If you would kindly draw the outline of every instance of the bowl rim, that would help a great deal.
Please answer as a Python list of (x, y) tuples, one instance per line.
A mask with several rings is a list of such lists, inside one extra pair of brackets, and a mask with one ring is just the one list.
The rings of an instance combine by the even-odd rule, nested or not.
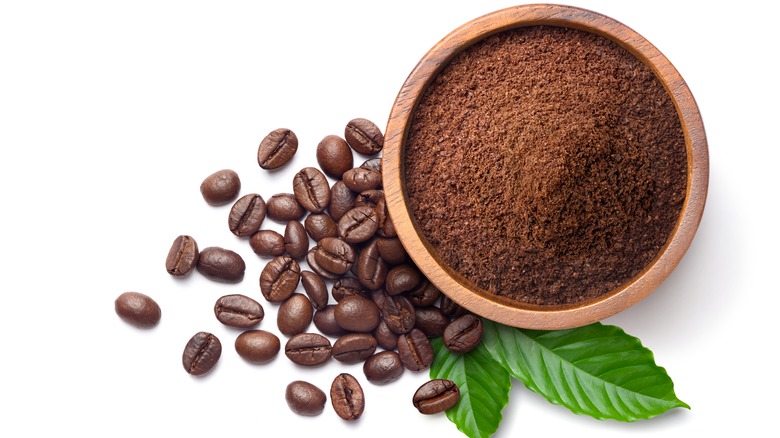
[[(426, 277), (448, 297), (471, 312), (502, 324), (531, 329), (559, 329), (576, 327), (599, 321), (628, 308), (650, 295), (672, 272), (689, 248), (702, 217), (708, 189), (709, 167), (708, 147), (702, 119), (693, 95), (677, 70), (659, 50), (635, 31), (614, 19), (593, 11), (576, 7), (551, 4), (530, 4), (505, 8), (474, 19), (452, 31), (426, 53), (407, 78), (397, 96), (388, 119), (382, 158), (383, 182), (388, 212), (400, 239), (412, 260)], [(608, 38), (650, 67), (672, 99), (682, 126), (688, 159), (686, 197), (677, 223), (667, 243), (641, 273), (620, 287), (594, 300), (567, 306), (535, 306), (525, 304), (487, 292), (451, 268), (436, 255), (436, 251), (423, 235), (417, 231), (408, 208), (404, 187), (404, 168), (402, 159), (408, 127), (420, 98), (429, 83), (453, 57), (469, 46), (494, 34), (515, 28), (539, 25), (573, 28)]]

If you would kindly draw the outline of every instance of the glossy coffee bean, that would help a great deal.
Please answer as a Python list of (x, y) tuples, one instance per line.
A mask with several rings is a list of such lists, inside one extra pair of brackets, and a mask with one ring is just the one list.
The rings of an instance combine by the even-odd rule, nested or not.
[(205, 277), (214, 281), (228, 283), (237, 283), (243, 280), (246, 265), (242, 257), (237, 253), (231, 250), (219, 247), (209, 247), (200, 251), (200, 253), (196, 267), (199, 272)]
[(266, 203), (267, 213), (267, 217), (277, 222), (286, 223), (292, 220), (299, 220), (305, 215), (306, 211), (298, 202), (294, 195), (289, 193), (278, 193), (270, 197)]
[(341, 418), (347, 421), (354, 421), (360, 418), (365, 408), (365, 401), (363, 389), (356, 378), (350, 374), (346, 373), (340, 373), (334, 380), (331, 385), (330, 394), (331, 402), (335, 412)]
[(384, 190), (367, 190), (359, 193), (354, 202), (354, 207), (366, 205), (372, 208), (376, 208), (378, 203), (384, 200)]
[(166, 260), (166, 269), (169, 274), (176, 277), (181, 277), (186, 275), (196, 267), (199, 256), (199, 251), (197, 243), (191, 236), (185, 235), (180, 235), (174, 241), (168, 253)]
[(369, 298), (369, 293), (356, 277), (344, 277), (334, 282), (331, 291), (331, 295), (337, 302), (341, 301), (344, 297), (352, 295), (361, 295)]
[(395, 237), (389, 238), (376, 237), (379, 254), (390, 265), (399, 265), (408, 261), (408, 255), (399, 238)]
[(417, 408), (420, 413), (428, 415), (443, 412), (455, 406), (458, 402), (460, 398), (459, 388), (453, 381), (442, 379), (434, 379), (425, 383), (418, 388), (413, 397), (413, 405)]
[(407, 333), (414, 328), (416, 320), (416, 313), (413, 304), (404, 296), (398, 295), (396, 296), (388, 296), (386, 300), (383, 300), (380, 310), (382, 317), (389, 329), (395, 333), (400, 334)]
[(248, 237), (258, 231), (266, 216), (266, 205), (264, 200), (259, 194), (248, 194), (238, 199), (231, 208), (228, 220), (229, 230), (238, 237)]
[(376, 157), (374, 158), (370, 158), (364, 161), (359, 167), (368, 168), (374, 170), (375, 170), (381, 173), (382, 171), (382, 161), (380, 157)]
[(313, 316), (313, 308), (310, 301), (305, 295), (298, 293), (294, 293), (288, 298), (282, 302), (277, 311), (277, 325), (281, 333), (287, 336), (292, 336), (306, 331), (311, 323)]
[(450, 323), (450, 319), (445, 315), (438, 306), (428, 306), (426, 307), (417, 307), (415, 310), (415, 323), (414, 327), (422, 331), (430, 338), (440, 337), (443, 335), (446, 328)]
[(315, 253), (317, 264), (322, 268), (330, 272), (338, 275), (342, 275), (350, 271), (356, 257), (355, 252), (351, 245), (340, 238), (334, 237), (326, 237), (317, 242), (317, 249)]
[(454, 301), (446, 295), (442, 294), (440, 303), (439, 307), (445, 315), (452, 319), (455, 319), (465, 314), (466, 314), (466, 309), (461, 306)]
[(415, 306), (420, 307), (425, 307), (434, 305), (441, 296), (440, 290), (433, 285), (430, 281), (423, 277), (422, 280), (418, 286), (412, 290), (406, 293), (406, 295)]
[(368, 381), (375, 384), (383, 385), (398, 380), (402, 375), (405, 369), (397, 352), (393, 351), (383, 351), (373, 355), (364, 362), (363, 369), (365, 375)]
[(182, 357), (182, 363), (184, 368), (189, 374), (199, 376), (208, 373), (215, 366), (221, 355), (222, 347), (218, 338), (212, 334), (207, 332), (198, 332), (189, 340), (185, 347)]
[(291, 382), (286, 388), (285, 398), (289, 408), (294, 412), (300, 415), (307, 416), (316, 416), (323, 412), (327, 397), (325, 393), (316, 386), (308, 382), (299, 380)]
[(350, 147), (362, 155), (373, 155), (381, 152), (384, 145), (384, 137), (380, 129), (376, 124), (365, 118), (356, 118), (347, 123), (345, 130), (345, 138)]
[(319, 248), (319, 247), (315, 245), (308, 252), (306, 256), (306, 261), (310, 269), (322, 278), (328, 280), (334, 281), (340, 278), (342, 276), (339, 274), (335, 274), (325, 269), (320, 266), (316, 259), (316, 254)]
[(250, 328), (260, 323), (264, 317), (264, 310), (261, 304), (249, 297), (239, 294), (221, 296), (216, 302), (214, 308), (214, 312), (217, 319), (225, 325), (237, 328)]
[(319, 143), (316, 149), (316, 158), (320, 167), (327, 175), (337, 179), (341, 179), (342, 174), (353, 167), (353, 157), (351, 149), (345, 140), (336, 135), (328, 135)]
[(358, 279), (363, 286), (370, 290), (382, 288), (385, 283), (387, 273), (389, 270), (387, 263), (381, 258), (375, 240), (372, 243), (365, 247), (359, 252), (357, 260), (355, 264)]
[(325, 337), (316, 333), (300, 333), (289, 338), (285, 346), (285, 355), (293, 362), (299, 365), (311, 367), (315, 366), (319, 366), (327, 362), (331, 357), (331, 342)]
[(356, 198), (357, 194), (348, 188), (342, 180), (337, 180), (331, 188), (331, 201), (328, 208), (328, 213), (334, 221), (338, 221), (347, 211), (354, 207), (354, 202)]
[(124, 292), (117, 297), (115, 301), (115, 311), (120, 318), (127, 323), (140, 328), (150, 328), (156, 326), (159, 322), (161, 318), (161, 309), (157, 302), (147, 295), (137, 292)]
[(300, 266), (295, 260), (288, 256), (277, 256), (266, 264), (261, 273), (259, 281), (262, 295), (270, 302), (281, 302), (288, 298), (295, 291), (300, 279)]
[(412, 371), (420, 371), (427, 368), (432, 364), (434, 357), (434, 353), (432, 345), (426, 335), (418, 329), (413, 329), (408, 333), (399, 336), (397, 349), (402, 362), (406, 368)]
[(398, 295), (402, 293), (410, 291), (416, 288), (422, 280), (422, 275), (416, 267), (408, 264), (404, 264), (393, 267), (389, 270), (386, 276), (385, 285), (385, 289), (389, 295)]
[(332, 219), (330, 215), (326, 213), (312, 213), (307, 216), (304, 222), (304, 226), (307, 233), (314, 241), (318, 241), (326, 237), (338, 237), (338, 231), (336, 222)]
[(373, 237), (378, 227), (377, 217), (374, 209), (368, 206), (353, 207), (341, 217), (337, 224), (338, 234), (345, 241), (349, 243), (359, 243), (367, 241)]
[(204, 199), (209, 205), (216, 206), (226, 205), (234, 201), (240, 192), (241, 184), (239, 176), (235, 171), (228, 169), (223, 169), (212, 174), (205, 178), (200, 186), (200, 191)]
[(298, 172), (294, 177), (293, 182), (293, 189), (296, 199), (300, 205), (310, 212), (317, 213), (324, 211), (328, 206), (331, 196), (329, 183), (325, 175), (319, 169), (312, 167), (305, 167)]
[(285, 246), (286, 253), (295, 260), (302, 260), (307, 254), (309, 247), (309, 238), (303, 225), (298, 220), (292, 220), (287, 223), (284, 236)]
[(314, 313), (313, 320), (315, 327), (324, 335), (328, 336), (339, 337), (349, 332), (336, 323), (335, 312), (336, 305), (332, 304), (328, 304), (323, 308), (318, 310)]
[(294, 132), (288, 129), (281, 128), (270, 132), (259, 144), (257, 156), (258, 163), (260, 167), (267, 170), (279, 168), (290, 161), (296, 153), (298, 146), (298, 139)]
[(256, 364), (263, 364), (269, 362), (276, 357), (280, 350), (281, 346), (279, 338), (274, 334), (270, 332), (262, 330), (249, 330), (240, 334), (236, 339), (234, 344), (237, 354), (248, 362)]
[(254, 253), (262, 257), (273, 257), (283, 255), (285, 252), (285, 241), (283, 236), (274, 230), (259, 230), (251, 236), (249, 240), (249, 243)]
[(452, 321), (446, 328), (442, 336), (442, 340), (446, 348), (456, 353), (466, 353), (477, 347), (481, 341), (483, 333), (482, 319), (472, 314), (465, 314)]
[(377, 236), (388, 238), (396, 237), (397, 233), (387, 208), (386, 200), (384, 198), (379, 201), (375, 207), (375, 210), (377, 214), (378, 229), (377, 230)]
[(368, 333), (375, 329), (381, 318), (379, 309), (375, 303), (369, 299), (358, 295), (344, 297), (336, 306), (334, 314), (337, 323), (343, 328), (349, 331), (363, 333)]
[(396, 350), (397, 348), (399, 335), (393, 332), (388, 326), (384, 320), (380, 320), (379, 324), (377, 326), (372, 332), (372, 334), (377, 341), (379, 347), (389, 351)]
[(322, 278), (312, 271), (304, 270), (301, 273), (301, 283), (314, 309), (319, 310), (325, 307), (328, 303), (329, 297), (327, 287)]
[(333, 344), (331, 352), (333, 358), (343, 363), (350, 364), (360, 363), (364, 361), (373, 355), (377, 347), (377, 341), (371, 334), (365, 333), (349, 333), (339, 337)]
[(369, 190), (380, 189), (382, 186), (382, 174), (372, 169), (357, 167), (344, 172), (342, 179), (347, 187), (354, 192), (359, 193)]

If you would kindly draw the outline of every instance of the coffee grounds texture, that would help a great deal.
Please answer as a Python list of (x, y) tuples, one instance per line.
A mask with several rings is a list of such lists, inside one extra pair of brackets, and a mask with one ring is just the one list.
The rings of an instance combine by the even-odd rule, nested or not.
[(447, 264), (488, 292), (524, 303), (544, 306), (578, 303), (597, 298), (638, 275), (653, 260), (669, 239), (681, 212), (687, 183), (687, 156), (682, 128), (671, 98), (648, 66), (610, 40), (587, 32), (560, 27), (534, 26), (502, 31), (463, 50), (430, 82), (415, 110), (405, 146), (405, 188), (411, 212), (424, 235)]

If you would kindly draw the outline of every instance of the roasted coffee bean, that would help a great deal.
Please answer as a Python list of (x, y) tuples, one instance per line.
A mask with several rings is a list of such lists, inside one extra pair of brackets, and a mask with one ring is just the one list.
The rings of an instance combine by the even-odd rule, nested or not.
[(349, 331), (361, 333), (368, 333), (375, 329), (381, 318), (379, 309), (373, 301), (360, 295), (346, 296), (337, 304), (334, 313), (336, 322), (343, 328)]
[(384, 320), (380, 320), (380, 321), (376, 328), (371, 332), (375, 339), (377, 339), (378, 346), (386, 350), (392, 351), (397, 349), (399, 335), (390, 330), (387, 324)]
[(388, 296), (379, 308), (383, 319), (390, 330), (398, 334), (407, 333), (413, 329), (416, 321), (415, 309), (412, 303), (405, 297), (401, 295), (395, 296)]
[(417, 408), (420, 413), (428, 415), (443, 412), (455, 406), (459, 402), (460, 395), (458, 386), (452, 380), (439, 379), (435, 379), (427, 382), (420, 386), (413, 396), (413, 405)]
[(287, 336), (292, 336), (306, 331), (312, 321), (313, 315), (313, 308), (310, 301), (305, 295), (298, 293), (294, 293), (288, 298), (282, 302), (277, 311), (277, 325), (281, 333)]
[(456, 353), (466, 353), (477, 347), (481, 341), (483, 333), (482, 319), (472, 314), (465, 314), (452, 321), (446, 328), (442, 336), (442, 340), (446, 348)]
[(205, 374), (214, 368), (221, 355), (222, 349), (221, 343), (215, 335), (205, 332), (198, 332), (189, 340), (185, 347), (182, 357), (182, 363), (184, 368), (189, 374), (199, 376)]
[(279, 352), (281, 347), (279, 338), (274, 334), (270, 332), (262, 330), (249, 330), (240, 334), (235, 341), (235, 349), (239, 356), (249, 362), (257, 364), (263, 364), (268, 362), (275, 358)]
[(429, 306), (425, 307), (417, 307), (415, 310), (415, 323), (414, 327), (420, 330), (430, 338), (441, 337), (449, 324), (450, 320), (447, 316), (443, 314), (440, 308), (436, 306)]
[(333, 285), (330, 293), (337, 302), (341, 301), (344, 297), (352, 295), (361, 295), (369, 298), (368, 292), (356, 277), (343, 277), (336, 281)]
[(332, 219), (330, 215), (326, 213), (312, 213), (307, 216), (304, 223), (304, 226), (307, 233), (314, 241), (318, 241), (326, 237), (338, 237), (338, 230), (336, 222)]
[(180, 235), (174, 241), (168, 253), (166, 260), (166, 269), (169, 274), (178, 277), (185, 276), (196, 267), (199, 256), (199, 251), (197, 243), (191, 236), (185, 235)]
[(295, 260), (288, 256), (277, 256), (266, 264), (261, 273), (259, 281), (262, 295), (270, 302), (281, 302), (288, 298), (295, 290), (300, 279), (300, 266)]
[(384, 199), (384, 191), (375, 189), (373, 190), (367, 190), (359, 193), (354, 202), (354, 207), (366, 205), (372, 208), (376, 208), (377, 204)]
[(264, 317), (264, 310), (261, 304), (249, 297), (239, 294), (221, 296), (216, 302), (214, 308), (215, 315), (220, 322), (228, 326), (239, 328), (248, 328), (256, 325), (260, 323)]
[(325, 307), (329, 300), (327, 287), (322, 278), (312, 271), (303, 270), (301, 273), (301, 283), (314, 309), (319, 310)]
[(319, 143), (316, 149), (316, 158), (320, 167), (327, 175), (337, 179), (342, 179), (342, 174), (353, 167), (353, 158), (352, 151), (346, 141), (337, 135), (328, 135)]
[(389, 295), (396, 295), (413, 290), (417, 287), (422, 280), (422, 276), (418, 269), (414, 266), (406, 264), (396, 266), (390, 269), (386, 275), (385, 288)]
[(223, 169), (212, 174), (205, 178), (200, 186), (200, 191), (205, 201), (210, 205), (215, 206), (219, 206), (227, 204), (235, 200), (240, 191), (241, 185), (240, 179), (238, 175), (235, 171), (228, 169)]
[(150, 328), (156, 326), (161, 318), (161, 308), (152, 298), (144, 294), (137, 292), (124, 292), (117, 297), (115, 301), (115, 311), (122, 320), (134, 326), (141, 328)]
[(231, 208), (228, 220), (229, 227), (232, 233), (239, 237), (248, 237), (258, 231), (264, 220), (266, 215), (266, 205), (263, 198), (257, 194), (248, 194), (238, 199)]
[(381, 173), (382, 171), (382, 162), (381, 158), (377, 157), (373, 158), (368, 159), (362, 163), (359, 167), (368, 168), (374, 170), (375, 170)]
[(351, 268), (356, 258), (355, 252), (351, 245), (343, 240), (335, 237), (325, 237), (317, 243), (317, 250), (315, 253), (317, 264), (322, 268), (330, 272), (338, 275), (342, 275), (348, 272)]
[(298, 220), (292, 220), (287, 223), (284, 236), (285, 246), (285, 250), (289, 256), (296, 260), (302, 260), (307, 254), (309, 247), (309, 241), (308, 236), (304, 227)]
[(354, 421), (360, 418), (364, 410), (365, 406), (364, 392), (358, 381), (351, 374), (345, 373), (341, 373), (333, 381), (330, 391), (330, 396), (332, 405), (337, 415), (341, 418), (348, 421)]
[(390, 383), (399, 379), (403, 375), (404, 367), (397, 352), (393, 351), (383, 351), (375, 354), (366, 360), (363, 366), (363, 370), (366, 377), (369, 382), (380, 385)]
[(395, 237), (391, 238), (387, 238), (377, 237), (376, 239), (377, 248), (381, 257), (390, 265), (399, 265), (408, 261), (408, 255), (399, 238)]
[(381, 173), (372, 169), (359, 167), (350, 169), (343, 174), (342, 179), (347, 187), (354, 192), (359, 193), (369, 190), (378, 189), (382, 188), (382, 177)]
[(270, 132), (261, 142), (258, 148), (257, 160), (260, 167), (267, 170), (279, 168), (290, 161), (296, 153), (298, 146), (298, 139), (294, 132), (288, 129), (281, 128)]
[(325, 175), (319, 169), (312, 167), (305, 167), (298, 172), (294, 177), (293, 182), (293, 188), (296, 199), (300, 205), (310, 212), (317, 213), (324, 211), (328, 206), (331, 197), (329, 184)]
[(285, 252), (285, 245), (284, 236), (273, 230), (259, 230), (251, 236), (249, 240), (250, 247), (258, 255), (264, 257), (273, 257), (283, 255)]
[(349, 332), (342, 327), (335, 321), (335, 311), (336, 305), (330, 304), (318, 310), (314, 313), (313, 320), (315, 327), (323, 334), (329, 336), (338, 337)]
[(423, 277), (419, 285), (411, 291), (407, 292), (407, 296), (414, 305), (418, 307), (425, 307), (434, 305), (441, 296), (440, 290), (433, 285), (430, 281)]
[(307, 416), (316, 416), (323, 412), (327, 397), (323, 391), (311, 383), (299, 380), (291, 382), (286, 388), (285, 394), (285, 398), (289, 408), (294, 412), (300, 415)]
[(200, 251), (197, 264), (197, 270), (204, 276), (210, 280), (227, 283), (237, 283), (242, 281), (246, 267), (244, 260), (239, 254), (231, 250), (219, 247), (209, 247)]
[(319, 248), (316, 245), (310, 249), (306, 256), (307, 263), (311, 269), (313, 271), (322, 278), (326, 280), (334, 281), (340, 278), (341, 275), (333, 273), (319, 266), (319, 265), (316, 259), (316, 253)]
[(364, 118), (356, 118), (347, 123), (345, 130), (345, 138), (350, 147), (362, 155), (373, 155), (379, 153), (382, 149), (384, 145), (384, 137), (379, 127), (371, 121)]
[(306, 366), (318, 366), (327, 362), (331, 357), (331, 342), (325, 337), (316, 333), (301, 333), (290, 337), (285, 346), (285, 355), (293, 362), (299, 365)]
[(427, 336), (420, 329), (413, 329), (408, 333), (399, 336), (397, 349), (402, 362), (406, 368), (412, 371), (419, 371), (427, 368), (432, 364), (434, 356), (433, 348)]
[(272, 196), (266, 203), (267, 211), (267, 216), (271, 219), (278, 222), (286, 223), (292, 220), (300, 220), (305, 215), (306, 211), (298, 202), (294, 194), (284, 193), (279, 193)]
[(375, 210), (377, 214), (378, 229), (377, 230), (377, 236), (388, 238), (396, 237), (397, 233), (394, 226), (387, 209), (386, 199), (382, 198), (375, 207)]
[(378, 228), (377, 216), (375, 210), (368, 206), (361, 206), (352, 208), (342, 216), (337, 225), (339, 236), (345, 241), (349, 243), (360, 243), (371, 239)]
[(338, 180), (333, 185), (331, 189), (331, 201), (328, 208), (328, 211), (331, 217), (334, 221), (338, 221), (347, 211), (354, 207), (354, 202), (356, 198), (357, 194), (348, 188), (342, 180)]
[(358, 363), (364, 361), (373, 355), (377, 347), (377, 341), (372, 335), (365, 333), (350, 333), (341, 336), (334, 342), (331, 352), (333, 358), (343, 363), (350, 364)]
[(362, 285), (371, 290), (383, 287), (385, 283), (387, 273), (389, 269), (387, 263), (380, 257), (376, 241), (372, 241), (369, 245), (360, 250), (356, 263), (357, 277)]
[(467, 312), (465, 308), (462, 307), (446, 295), (442, 294), (440, 304), (439, 306), (443, 313), (453, 320), (463, 315)]

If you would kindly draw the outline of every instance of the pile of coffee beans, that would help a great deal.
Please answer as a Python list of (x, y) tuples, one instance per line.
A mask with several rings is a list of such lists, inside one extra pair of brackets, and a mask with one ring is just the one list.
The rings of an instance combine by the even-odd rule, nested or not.
[[(377, 125), (366, 119), (354, 119), (347, 124), (343, 137), (328, 134), (316, 147), (318, 167), (304, 167), (294, 175), (289, 192), (273, 194), (266, 198), (256, 192), (239, 196), (241, 185), (238, 173), (225, 168), (206, 177), (199, 188), (204, 199), (212, 207), (233, 203), (226, 218), (229, 232), (247, 240), (253, 252), (266, 261), (259, 278), (259, 293), (266, 302), (277, 307), (277, 327), (280, 335), (256, 328), (266, 315), (262, 303), (248, 296), (237, 294), (220, 297), (213, 306), (216, 319), (225, 325), (245, 330), (236, 337), (234, 347), (238, 355), (250, 363), (263, 364), (273, 360), (281, 350), (293, 364), (314, 368), (333, 360), (346, 364), (362, 364), (366, 381), (380, 386), (398, 380), (405, 370), (416, 372), (430, 368), (435, 356), (430, 338), (441, 337), (445, 346), (456, 353), (465, 353), (478, 346), (482, 336), (482, 322), (439, 291), (416, 267), (399, 240), (387, 210), (382, 184), (380, 153), (384, 138)], [(214, 246), (200, 249), (194, 237), (182, 234), (174, 239), (166, 260), (166, 271), (178, 279), (196, 271), (212, 281), (235, 283), (243, 281), (246, 263), (237, 252)], [(222, 353), (222, 344), (214, 334), (200, 331), (187, 342), (182, 357), (183, 368), (192, 375), (205, 375), (216, 365)], [(334, 377), (329, 395), (335, 413), (347, 422), (359, 419), (365, 407), (364, 393), (359, 380), (347, 372)], [(298, 150), (298, 138), (290, 129), (277, 129), (269, 133), (258, 146), (258, 166), (269, 171), (287, 165)], [(450, 408), (459, 401), (459, 390), (455, 382), (437, 379), (420, 386), (411, 402), (422, 414), (434, 414)], [(160, 318), (160, 308), (150, 297), (137, 293), (124, 293), (116, 301), (116, 312), (123, 320), (140, 327), (153, 327)], [(287, 386), (285, 398), (291, 410), (301, 415), (320, 415), (327, 400), (325, 392), (308, 382), (297, 380)], [(285, 224), (284, 234), (263, 227), (266, 218)], [(363, 163), (354, 167), (353, 152), (367, 157)]]

